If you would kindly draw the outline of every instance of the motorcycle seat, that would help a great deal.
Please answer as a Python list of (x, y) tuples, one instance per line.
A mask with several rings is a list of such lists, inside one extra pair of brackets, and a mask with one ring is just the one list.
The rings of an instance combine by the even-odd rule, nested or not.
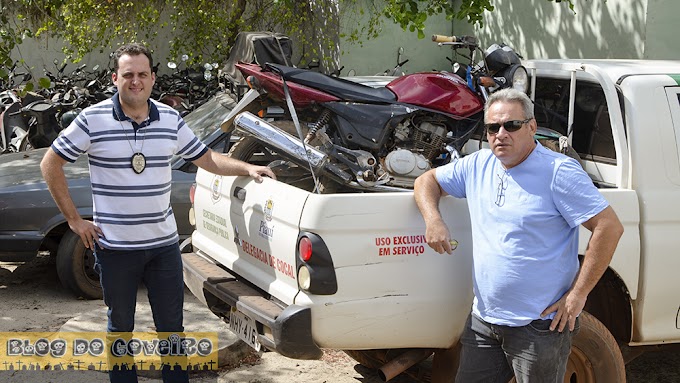
[(290, 81), (316, 89), (328, 93), (345, 101), (350, 101), (374, 103), (391, 103), (396, 101), (396, 95), (391, 91), (384, 87), (375, 88), (340, 78), (329, 76), (322, 73), (271, 63), (266, 63), (265, 66), (271, 70), (281, 75), (286, 81)]

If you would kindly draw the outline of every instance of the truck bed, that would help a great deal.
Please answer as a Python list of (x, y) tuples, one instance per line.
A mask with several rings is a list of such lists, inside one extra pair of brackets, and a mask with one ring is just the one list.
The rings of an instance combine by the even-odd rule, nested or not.
[[(452, 255), (440, 255), (429, 248), (424, 240), (425, 226), (411, 192), (386, 193), (314, 194), (267, 178), (260, 185), (246, 177), (220, 177), (199, 170), (195, 198), (196, 229), (192, 238), (194, 247), (200, 249), (196, 255), (220, 267), (238, 280), (251, 284), (263, 299), (268, 299), (283, 308), (292, 306), (310, 309), (312, 341), (321, 348), (356, 349), (422, 347), (449, 347), (457, 341), (471, 307), (472, 297), (471, 272), (471, 238), (469, 218), (466, 202), (449, 197), (443, 199), (441, 208), (458, 246)], [(338, 288), (332, 293), (315, 294), (299, 287), (297, 274), (301, 264), (296, 247), (301, 234), (320, 238), (330, 256), (332, 273)], [(204, 281), (190, 285), (195, 295), (205, 295)], [(262, 339), (262, 344), (277, 343), (270, 339)], [(260, 335), (266, 338), (269, 330), (263, 328)], [(275, 325), (259, 321), (265, 327)]]

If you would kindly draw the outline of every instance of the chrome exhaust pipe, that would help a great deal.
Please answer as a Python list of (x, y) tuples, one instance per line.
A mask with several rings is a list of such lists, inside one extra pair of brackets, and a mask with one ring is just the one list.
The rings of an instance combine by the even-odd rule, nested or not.
[(249, 112), (243, 112), (236, 117), (234, 121), (235, 125), (241, 130), (257, 139), (267, 143), (280, 152), (284, 157), (286, 156), (293, 160), (311, 165), (315, 172), (322, 171), (326, 171), (325, 167), (328, 161), (328, 155), (325, 153), (309, 145), (303, 145), (302, 141), (279, 128), (261, 119)]

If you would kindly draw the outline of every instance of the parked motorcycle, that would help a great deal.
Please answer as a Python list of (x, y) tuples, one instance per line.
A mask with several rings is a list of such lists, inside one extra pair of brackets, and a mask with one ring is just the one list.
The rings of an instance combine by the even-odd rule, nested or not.
[[(155, 86), (152, 92), (152, 98), (156, 99), (170, 106), (179, 111), (182, 116), (184, 116), (213, 97), (219, 91), (223, 88), (219, 82), (219, 64), (215, 63), (206, 63), (200, 67), (190, 67), (180, 70), (175, 62), (170, 62), (166, 65), (176, 73), (157, 76)], [(184, 55), (182, 61), (188, 60), (188, 56)], [(213, 74), (214, 70), (218, 74)]]
[(22, 136), (21, 133), (27, 130), (22, 118), (16, 114), (21, 108), (21, 100), (14, 91), (8, 90), (0, 92), (0, 122), (2, 125), (0, 131), (0, 153), (18, 152)]
[(59, 112), (59, 105), (44, 99), (40, 99), (29, 103), (18, 111), (9, 115), (21, 117), (25, 126), (26, 131), (21, 131), (18, 151), (24, 151), (36, 148), (40, 148), (49, 147), (53, 141), (58, 135), (62, 128), (57, 119), (57, 115)]
[(0, 105), (2, 128), (0, 132), (0, 148), (2, 153), (16, 152), (49, 146), (58, 135), (60, 131), (68, 125), (82, 109), (101, 100), (109, 92), (106, 88), (106, 71), (100, 71), (98, 65), (94, 66), (91, 71), (85, 70), (85, 65), (79, 66), (69, 73), (63, 73), (66, 65), (54, 60), (55, 70), (51, 71), (45, 68), (45, 77), (40, 79), (41, 88), (35, 92), (26, 90), (25, 84), (16, 84), (15, 88), (0, 93)]
[[(393, 80), (383, 87), (375, 88), (316, 72), (275, 64), (237, 64), (251, 88), (224, 122), (222, 128), (230, 133), (236, 127), (244, 136), (232, 147), (231, 156), (243, 160), (268, 165), (273, 168), (279, 178), (300, 187), (309, 182), (308, 189), (333, 192), (342, 190), (397, 191), (412, 188), (416, 177), (455, 158), (475, 131), (481, 131), (483, 109), (489, 93), (505, 87), (514, 87), (527, 92), (528, 77), (519, 57), (510, 47), (494, 44), (485, 51), (479, 48), (476, 38), (471, 36), (447, 37), (434, 35), (433, 40), (444, 46), (466, 51), (470, 62), (465, 66), (464, 77), (452, 72), (427, 72), (404, 75)], [(474, 57), (478, 54), (482, 55), (478, 63)]]

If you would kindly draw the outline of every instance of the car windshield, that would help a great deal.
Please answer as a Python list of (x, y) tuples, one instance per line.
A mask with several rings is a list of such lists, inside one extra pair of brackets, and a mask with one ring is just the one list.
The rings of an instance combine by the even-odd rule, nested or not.
[[(205, 140), (219, 129), (221, 124), (229, 113), (235, 104), (232, 98), (224, 93), (219, 93), (208, 101), (203, 104), (184, 117), (184, 121), (192, 130), (199, 139), (209, 146), (212, 144)], [(174, 163), (181, 158), (175, 155), (172, 161)]]

